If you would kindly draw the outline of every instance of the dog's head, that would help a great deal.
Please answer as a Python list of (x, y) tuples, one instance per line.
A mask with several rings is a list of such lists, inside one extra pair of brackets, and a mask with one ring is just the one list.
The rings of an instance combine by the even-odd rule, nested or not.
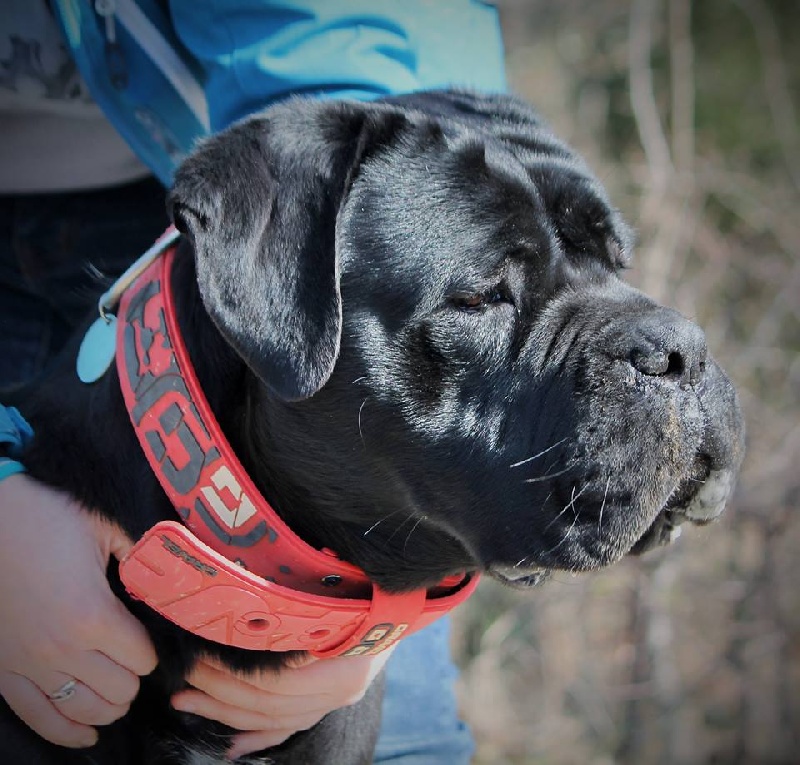
[(485, 569), (507, 583), (536, 583), (545, 569), (587, 570), (667, 540), (680, 522), (706, 523), (723, 511), (742, 457), (743, 423), (733, 387), (708, 354), (701, 330), (675, 312), (658, 305), (620, 279), (632, 246), (629, 231), (582, 160), (552, 135), (528, 107), (515, 99), (440, 92), (369, 104), (290, 101), (204, 142), (179, 171), (171, 197), (172, 214), (194, 249), (201, 296), (218, 329), (254, 373), (251, 428), (259, 476), (270, 499), (308, 541), (336, 549), (389, 589), (416, 587), (463, 569)]

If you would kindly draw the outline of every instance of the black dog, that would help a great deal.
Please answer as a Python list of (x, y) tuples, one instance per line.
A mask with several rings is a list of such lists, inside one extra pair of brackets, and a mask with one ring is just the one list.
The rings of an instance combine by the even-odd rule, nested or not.
[[(429, 587), (457, 571), (482, 571), (517, 587), (535, 585), (552, 569), (586, 571), (666, 541), (680, 522), (705, 523), (720, 514), (733, 486), (742, 455), (742, 420), (733, 387), (707, 353), (702, 331), (673, 311), (659, 306), (620, 279), (631, 249), (630, 233), (581, 159), (551, 134), (529, 107), (514, 99), (441, 92), (394, 98), (371, 104), (289, 101), (207, 140), (180, 169), (169, 202), (182, 238), (173, 272), (178, 319), (211, 407), (256, 484), (288, 524), (309, 543), (335, 550), (388, 591)], [(123, 406), (115, 369), (90, 386), (76, 380), (71, 361), (25, 408), (37, 435), (25, 459), (32, 474), (117, 520), (136, 539), (160, 519), (176, 517), (140, 452)], [(242, 651), (208, 643), (180, 630), (126, 598), (153, 635), (161, 661), (126, 718), (107, 728), (87, 755), (42, 743), (7, 712), (0, 733), (3, 763), (212, 763), (222, 750), (219, 726), (170, 710), (168, 700), (201, 650), (239, 667), (280, 666), (283, 656)], [(361, 763), (370, 762), (379, 708), (377, 687), (357, 706), (329, 715), (320, 725), (250, 762)]]

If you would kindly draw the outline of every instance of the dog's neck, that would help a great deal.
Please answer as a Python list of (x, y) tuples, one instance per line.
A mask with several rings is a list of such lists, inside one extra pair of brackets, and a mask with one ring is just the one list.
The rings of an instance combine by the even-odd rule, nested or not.
[(258, 448), (258, 441), (253, 435), (257, 426), (254, 417), (254, 402), (259, 393), (260, 383), (222, 336), (204, 308), (197, 284), (194, 260), (186, 244), (180, 246), (173, 267), (173, 284), (185, 285), (184, 289), (176, 290), (173, 297), (177, 322), (201, 388), (222, 431), (249, 474), (261, 491), (269, 488), (268, 476), (263, 469), (264, 459)]
[[(254, 484), (282, 519), (309, 544), (319, 548), (331, 546), (325, 535), (325, 517), (319, 513), (317, 508), (290, 492), (280, 490), (292, 481), (272, 466), (270, 440), (265, 434), (266, 420), (264, 409), (274, 405), (266, 388), (224, 338), (204, 308), (197, 284), (194, 260), (188, 247), (184, 244), (178, 252), (173, 265), (173, 284), (186, 285), (172, 294), (177, 322), (200, 386), (221, 429)], [(301, 520), (312, 516), (317, 521), (314, 527), (305, 528)]]
[[(404, 491), (391, 486), (388, 473), (381, 471), (387, 490), (381, 497), (364, 496), (361, 515), (353, 512), (354, 496), (341, 497), (321, 479), (314, 495), (305, 484), (301, 476), (318, 469), (314, 464), (298, 465), (298, 457), (287, 453), (287, 442), (297, 440), (280, 431), (287, 421), (287, 410), (305, 405), (277, 400), (224, 339), (204, 308), (197, 284), (194, 260), (187, 244), (179, 248), (173, 268), (173, 283), (186, 286), (174, 294), (176, 318), (201, 387), (221, 428), (255, 485), (282, 519), (295, 533), (313, 547), (335, 549), (344, 559), (360, 567), (375, 581), (389, 590), (407, 590), (436, 584), (445, 576), (464, 570), (463, 549), (451, 540), (432, 529), (415, 527), (412, 545), (407, 543), (408, 532), (416, 522), (415, 510)], [(359, 477), (360, 465), (352, 463), (350, 487), (371, 483)], [(376, 517), (389, 519), (386, 523), (375, 524)]]

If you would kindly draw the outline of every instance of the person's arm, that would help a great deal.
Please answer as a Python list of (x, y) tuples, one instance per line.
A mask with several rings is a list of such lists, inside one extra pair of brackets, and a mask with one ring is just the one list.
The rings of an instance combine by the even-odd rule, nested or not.
[[(113, 595), (104, 574), (110, 555), (123, 555), (127, 541), (119, 529), (76, 506), (67, 496), (47, 488), (22, 473), (0, 480), (0, 694), (19, 717), (45, 739), (68, 747), (84, 747), (93, 744), (97, 735), (92, 726), (110, 723), (124, 715), (138, 690), (140, 677), (152, 671), (156, 664), (155, 652), (143, 627)], [(76, 679), (73, 695), (59, 701), (48, 698)]]
[(228, 755), (231, 759), (281, 743), (298, 731), (309, 729), (331, 711), (355, 703), (361, 699), (394, 650), (389, 649), (374, 657), (344, 657), (322, 660), (309, 659), (277, 674), (273, 672), (232, 674), (229, 669), (212, 661), (205, 661), (198, 664), (187, 679), (196, 690), (181, 691), (173, 699), (173, 706), (225, 723), (242, 732), (235, 737)]
[[(69, 747), (91, 746), (98, 736), (94, 726), (109, 724), (125, 714), (139, 689), (139, 678), (153, 670), (157, 658), (145, 630), (109, 589), (105, 571), (111, 556), (121, 558), (133, 544), (119, 528), (82, 508), (66, 496), (20, 473), (0, 481), (0, 694), (23, 721), (45, 739)], [(234, 754), (239, 755), (278, 744), (297, 731), (307, 729), (332, 710), (358, 701), (388, 657), (388, 652), (381, 657), (355, 657), (316, 662), (282, 672), (239, 676), (209, 661), (199, 663), (188, 678), (194, 688), (175, 695), (175, 707), (223, 722), (245, 732), (234, 738)], [(47, 698), (76, 678), (75, 693), (60, 701)]]

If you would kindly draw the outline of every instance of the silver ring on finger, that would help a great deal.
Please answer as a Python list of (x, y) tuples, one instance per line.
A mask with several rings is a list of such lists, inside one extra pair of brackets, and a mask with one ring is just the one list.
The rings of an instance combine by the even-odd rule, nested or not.
[(51, 694), (47, 694), (48, 699), (53, 702), (60, 702), (68, 700), (75, 695), (78, 681), (73, 678), (71, 678)]

